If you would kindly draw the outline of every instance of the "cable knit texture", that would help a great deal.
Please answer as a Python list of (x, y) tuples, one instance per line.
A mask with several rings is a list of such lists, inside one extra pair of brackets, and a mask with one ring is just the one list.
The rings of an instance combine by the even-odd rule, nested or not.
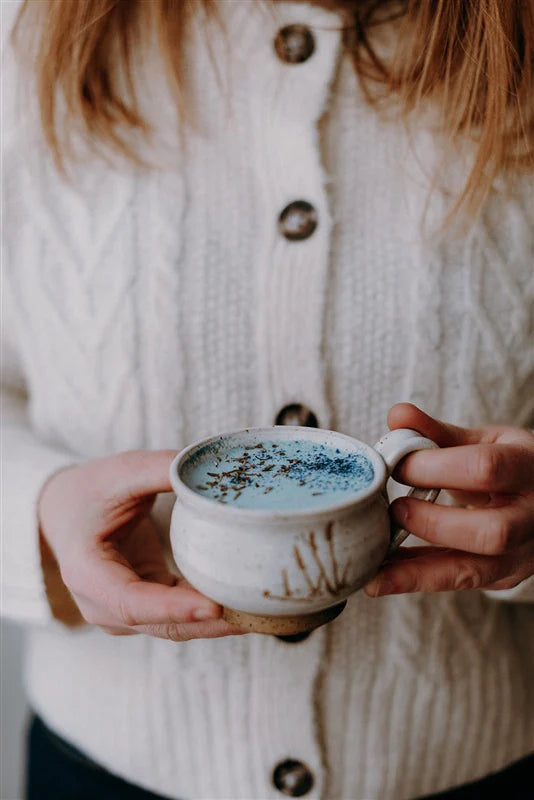
[[(186, 77), (195, 126), (174, 147), (172, 106), (157, 68), (139, 75), (146, 83), (143, 101), (159, 125), (162, 163), (147, 171), (120, 162), (114, 169), (87, 155), (68, 184), (55, 173), (30, 112), (16, 115), (15, 67), (11, 53), (4, 78), (4, 206), (3, 345), (5, 349), (2, 610), (27, 624), (26, 683), (30, 702), (50, 726), (115, 774), (174, 799), (267, 800), (281, 797), (271, 780), (274, 765), (290, 757), (306, 763), (316, 779), (307, 797), (325, 800), (404, 800), (480, 777), (524, 755), (534, 746), (533, 627), (532, 581), (505, 595), (470, 592), (369, 599), (358, 592), (338, 619), (297, 645), (260, 635), (177, 644), (148, 637), (111, 637), (89, 625), (73, 631), (51, 618), (40, 567), (34, 504), (44, 479), (61, 465), (132, 448), (181, 447), (202, 436), (243, 426), (271, 424), (282, 405), (301, 401), (316, 412), (319, 422), (373, 443), (384, 432), (387, 409), (401, 398), (417, 402), (430, 413), (463, 425), (500, 422), (526, 426), (534, 421), (533, 297), (534, 227), (531, 180), (519, 182), (510, 200), (497, 192), (470, 233), (435, 232), (448, 200), (447, 187), (439, 186), (428, 201), (431, 166), (439, 151), (439, 136), (428, 126), (408, 133), (399, 120), (383, 118), (365, 104), (342, 44), (338, 15), (304, 4), (219, 3), (225, 27), (200, 22), (190, 31)], [(315, 36), (315, 53), (302, 64), (283, 64), (272, 46), (278, 28), (289, 23), (307, 24)], [(313, 203), (318, 213), (318, 230), (303, 242), (289, 242), (277, 231), (278, 214), (297, 198)], [(166, 538), (172, 497), (160, 499), (154, 513)]]

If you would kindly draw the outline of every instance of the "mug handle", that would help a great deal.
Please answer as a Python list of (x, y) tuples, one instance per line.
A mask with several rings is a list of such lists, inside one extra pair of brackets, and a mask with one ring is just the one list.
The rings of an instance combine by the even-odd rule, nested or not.
[[(396, 429), (383, 436), (378, 443), (374, 445), (374, 449), (381, 455), (386, 465), (389, 477), (391, 477), (395, 468), (406, 455), (417, 450), (438, 449), (438, 445), (414, 430), (408, 429)], [(396, 523), (392, 523), (390, 544), (386, 558), (397, 549), (408, 536), (409, 532)], [(429, 489), (412, 487), (406, 495), (431, 502), (435, 502), (441, 489)]]

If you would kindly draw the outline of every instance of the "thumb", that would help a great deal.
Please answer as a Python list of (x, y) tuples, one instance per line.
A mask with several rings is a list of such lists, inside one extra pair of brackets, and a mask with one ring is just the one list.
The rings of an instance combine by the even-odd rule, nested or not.
[[(172, 491), (169, 474), (170, 465), (179, 451), (173, 450), (134, 450), (121, 453), (111, 458), (105, 459), (101, 462), (102, 469), (105, 473), (109, 470), (111, 480), (115, 476), (115, 481), (110, 480), (109, 485), (116, 484), (116, 475), (121, 475), (119, 494), (125, 499), (152, 496), (158, 493)], [(100, 476), (106, 484), (106, 474)]]
[(132, 570), (121, 554), (111, 549), (91, 551), (86, 560), (84, 572), (87, 579), (91, 581), (89, 591), (85, 591), (86, 596), (91, 595), (95, 598), (100, 598), (99, 604), (104, 618), (111, 614), (116, 623), (127, 627), (148, 624), (160, 624), (189, 622), (207, 618), (216, 619), (221, 616), (222, 610), (221, 606), (203, 595), (185, 582), (180, 581), (177, 585), (172, 586), (143, 580)]
[(482, 432), (477, 429), (469, 429), (446, 423), (427, 414), (416, 406), (410, 403), (396, 403), (390, 410), (388, 416), (388, 424), (391, 430), (399, 428), (407, 428), (414, 429), (433, 441), (440, 447), (447, 447), (470, 444), (476, 444), (482, 441)]

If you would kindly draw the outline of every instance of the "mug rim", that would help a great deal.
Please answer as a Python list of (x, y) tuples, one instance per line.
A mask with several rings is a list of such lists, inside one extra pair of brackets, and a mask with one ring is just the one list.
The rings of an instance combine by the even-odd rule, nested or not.
[[(353, 509), (366, 503), (384, 487), (388, 476), (386, 464), (380, 453), (370, 445), (352, 436), (328, 429), (280, 425), (270, 426), (250, 427), (224, 432), (197, 440), (181, 450), (171, 463), (169, 471), (170, 481), (174, 491), (180, 499), (210, 514), (220, 514), (242, 521), (258, 520), (265, 521), (272, 520), (279, 521), (283, 519), (300, 520), (325, 516), (330, 516), (335, 513)], [(217, 441), (247, 435), (272, 437), (283, 432), (299, 434), (298, 438), (324, 442), (328, 435), (348, 444), (354, 449), (362, 450), (371, 462), (375, 473), (371, 484), (364, 489), (354, 492), (349, 499), (345, 499), (312, 509), (272, 509), (246, 508), (222, 503), (200, 494), (186, 484), (181, 475), (181, 470), (187, 459), (199, 449)], [(289, 437), (279, 437), (283, 440)]]

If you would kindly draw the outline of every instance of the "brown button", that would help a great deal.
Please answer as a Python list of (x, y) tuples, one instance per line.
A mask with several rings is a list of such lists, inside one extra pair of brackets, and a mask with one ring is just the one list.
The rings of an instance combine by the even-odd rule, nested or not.
[(275, 786), (281, 793), (293, 797), (299, 797), (308, 793), (313, 786), (314, 782), (313, 776), (307, 766), (301, 762), (292, 759), (288, 759), (278, 764), (274, 769), (272, 778)]
[(275, 421), (275, 425), (281, 425), (300, 426), (318, 428), (318, 420), (313, 411), (304, 404), (294, 404), (290, 404), (282, 408), (277, 415)]
[(280, 214), (279, 219), (279, 230), (285, 238), (291, 241), (303, 240), (311, 236), (317, 227), (318, 221), (318, 216), (314, 207), (306, 201), (298, 200), (291, 203), (284, 208)]
[(300, 633), (285, 635), (276, 635), (276, 638), (282, 641), (289, 643), (297, 643), (303, 641), (309, 637), (312, 631), (306, 631)]
[(284, 27), (278, 31), (274, 41), (274, 47), (277, 54), (281, 61), (290, 64), (295, 64), (304, 62), (312, 55), (315, 49), (315, 41), (312, 33), (306, 26), (299, 24), (293, 24)]

